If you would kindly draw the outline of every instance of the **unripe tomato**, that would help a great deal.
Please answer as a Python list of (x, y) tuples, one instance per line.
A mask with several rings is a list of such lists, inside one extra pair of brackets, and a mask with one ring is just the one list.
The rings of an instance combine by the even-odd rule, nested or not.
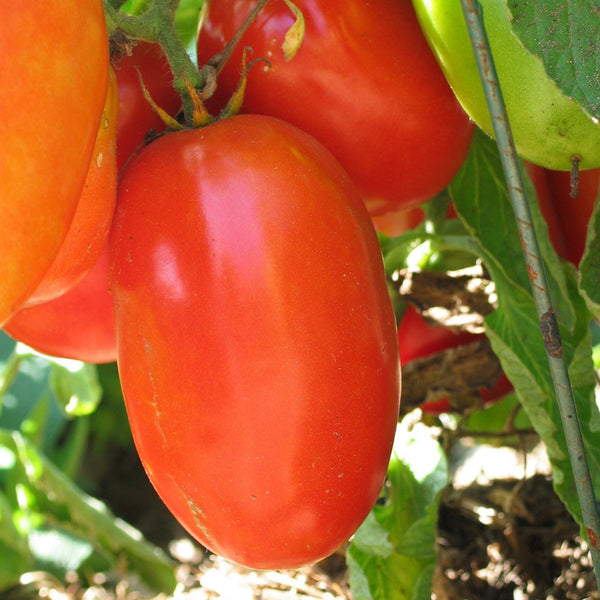
[(30, 307), (56, 298), (74, 287), (93, 267), (106, 244), (115, 208), (117, 187), (116, 146), (116, 133), (118, 102), (117, 83), (113, 69), (109, 69), (109, 83), (103, 112), (86, 178), (72, 222), (57, 256), (32, 295), (28, 298), (22, 307)]
[[(294, 124), (314, 136), (334, 154), (357, 184), (371, 214), (381, 214), (420, 204), (434, 196), (450, 182), (466, 158), (472, 140), (473, 126), (454, 96), (426, 43), (409, 0), (299, 0), (295, 3), (304, 15), (306, 29), (303, 42), (296, 56), (286, 63), (280, 46), (295, 17), (283, 2), (269, 2), (244, 36), (216, 81), (221, 105), (239, 83), (243, 47), (252, 47), (252, 58), (265, 58), (270, 64), (260, 63), (249, 72), (242, 111), (274, 116)], [(199, 64), (205, 62), (225, 46), (255, 4), (255, 0), (209, 0), (207, 16), (197, 42)]]
[[(566, 171), (571, 169), (571, 158), (575, 155), (581, 156), (580, 169), (600, 167), (600, 124), (592, 120), (575, 101), (564, 96), (556, 85), (546, 74), (540, 60), (528, 52), (511, 30), (506, 0), (480, 0), (484, 22), (517, 150), (520, 156), (526, 160), (550, 169)], [(460, 102), (476, 124), (489, 134), (494, 135), (489, 113), (461, 6), (459, 0), (412, 0), (425, 34)], [(590, 4), (586, 10), (594, 11), (598, 8)]]
[(143, 95), (139, 78), (140, 74), (144, 84), (154, 101), (169, 114), (175, 115), (181, 105), (181, 98), (173, 87), (173, 79), (168, 62), (159, 45), (142, 41), (133, 47), (131, 55), (123, 54), (114, 63), (118, 83), (119, 99), (117, 159), (119, 172), (127, 160), (143, 141), (146, 134), (151, 130), (162, 132), (165, 128), (164, 124)]
[(2, 215), (0, 219), (0, 328), (34, 290), (50, 266), (65, 238), (81, 193), (99, 125), (107, 89), (108, 45), (102, 1), (85, 0), (78, 3), (76, 10), (72, 3), (54, 0), (37, 3), (1, 0), (0, 9), (4, 17), (0, 22), (0, 54), (3, 58), (0, 73), (0, 193), (2, 200)]
[(239, 563), (256, 568), (284, 568), (312, 562), (330, 554), (356, 530), (378, 498), (385, 476), (398, 417), (399, 367), (395, 319), (387, 289), (377, 237), (357, 190), (337, 161), (311, 137), (281, 120), (255, 115), (239, 115), (200, 129), (166, 134), (130, 160), (122, 173), (116, 215), (110, 241), (120, 377), (133, 435), (142, 463), (162, 499), (187, 530), (209, 549)]
[(101, 363), (114, 362), (116, 358), (116, 342), (115, 321), (112, 297), (109, 291), (108, 281), (109, 261), (106, 246), (94, 267), (76, 286), (63, 295), (51, 301), (18, 311), (4, 327), (4, 331), (13, 338), (24, 343), (38, 351), (53, 356), (79, 360), (90, 363)]

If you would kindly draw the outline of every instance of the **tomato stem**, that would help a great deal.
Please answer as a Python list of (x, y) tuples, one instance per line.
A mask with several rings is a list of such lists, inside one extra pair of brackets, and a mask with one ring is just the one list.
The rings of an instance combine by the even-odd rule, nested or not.
[(553, 308), (547, 279), (528, 202), (525, 193), (515, 145), (502, 94), (481, 13), (481, 7), (476, 0), (460, 0), (483, 86), (516, 221), (523, 247), (523, 253), (530, 279), (532, 296), (535, 303), (555, 391), (568, 450), (583, 523), (587, 534), (596, 580), (600, 585), (600, 515), (598, 510), (580, 425), (557, 320)]
[(202, 90), (204, 83), (203, 78), (190, 57), (176, 32), (174, 22), (175, 13), (179, 4), (179, 0), (153, 0), (145, 11), (138, 15), (129, 15), (115, 8), (111, 0), (103, 0), (108, 32), (111, 38), (122, 37), (133, 41), (142, 40), (160, 45), (166, 57), (173, 75), (173, 85), (182, 98), (185, 122), (192, 127), (193, 122), (194, 104), (189, 94), (188, 85), (198, 90)]

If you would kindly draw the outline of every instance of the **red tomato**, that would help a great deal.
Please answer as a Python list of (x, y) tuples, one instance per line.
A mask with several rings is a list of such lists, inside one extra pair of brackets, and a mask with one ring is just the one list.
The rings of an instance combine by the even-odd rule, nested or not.
[(560, 257), (578, 265), (584, 252), (588, 225), (600, 187), (600, 169), (592, 169), (579, 172), (578, 194), (574, 199), (571, 195), (571, 176), (569, 172), (549, 170), (526, 162), (526, 170), (534, 185), (542, 213), (548, 225), (550, 239), (556, 251)]
[(2, 60), (0, 75), (0, 195), (2, 199), (2, 215), (0, 219), (0, 328), (35, 289), (56, 256), (69, 228), (84, 182), (99, 125), (107, 89), (108, 45), (102, 1), (86, 0), (78, 3), (76, 11), (72, 3), (55, 0), (40, 3), (0, 0), (0, 9), (5, 16), (0, 22), (0, 53)]
[(169, 65), (159, 45), (146, 42), (139, 42), (133, 49), (131, 56), (123, 55), (115, 62), (119, 93), (119, 100), (117, 161), (119, 172), (127, 160), (142, 143), (148, 131), (153, 129), (162, 132), (165, 128), (164, 124), (143, 95), (137, 71), (141, 74), (144, 84), (157, 105), (173, 116), (181, 107), (181, 98), (173, 87), (173, 79)]
[(376, 230), (392, 238), (413, 229), (423, 221), (425, 215), (423, 209), (419, 207), (414, 207), (395, 212), (389, 213), (382, 215), (372, 215), (372, 221)]
[[(371, 214), (382, 214), (419, 204), (435, 195), (451, 181), (466, 158), (471, 143), (474, 126), (463, 111), (446, 81), (422, 33), (410, 0), (299, 0), (295, 3), (302, 10), (306, 25), (304, 41), (297, 55), (289, 62), (284, 61), (280, 44), (295, 19), (283, 1), (269, 3), (246, 33), (218, 78), (217, 103), (222, 105), (236, 87), (240, 75), (242, 50), (246, 45), (253, 49), (252, 58), (266, 58), (271, 66), (260, 62), (249, 74), (243, 107), (244, 112), (266, 114), (281, 118), (303, 129), (327, 146), (343, 165), (360, 189)], [(256, 0), (209, 0), (206, 20), (198, 38), (198, 61), (203, 63), (226, 46), (254, 4)]]
[(599, 192), (600, 180), (600, 169), (592, 169), (579, 172), (578, 196), (571, 198), (570, 173), (566, 172), (548, 170), (546, 173), (549, 187), (551, 191), (552, 204), (561, 228), (566, 247), (565, 258), (576, 265), (578, 265), (584, 252), (588, 225)]
[(116, 344), (115, 321), (112, 298), (108, 286), (108, 250), (105, 248), (96, 264), (80, 283), (64, 295), (51, 301), (21, 310), (14, 315), (5, 326), (4, 330), (12, 337), (39, 351), (49, 355), (80, 360), (91, 363), (104, 363), (116, 361)]
[(118, 94), (116, 78), (113, 70), (109, 68), (109, 81), (103, 114), (83, 189), (72, 222), (57, 256), (32, 295), (27, 300), (23, 306), (28, 307), (54, 299), (71, 289), (92, 269), (107, 242), (116, 202), (117, 182), (116, 153), (116, 129), (118, 105)]
[(398, 415), (399, 365), (395, 320), (387, 289), (377, 237), (357, 190), (334, 158), (309, 135), (277, 119), (242, 114), (199, 129), (168, 134), (149, 145), (123, 170), (115, 220), (110, 240), (120, 376), (134, 439), (146, 471), (162, 499), (187, 530), (209, 549), (239, 563), (256, 568), (285, 568), (310, 563), (331, 553), (355, 531), (376, 501), (385, 477)]
[[(450, 328), (442, 326), (430, 326), (413, 306), (409, 304), (398, 327), (398, 338), (401, 361), (403, 366), (416, 359), (422, 358), (470, 343), (483, 337), (484, 334), (478, 335), (465, 331), (456, 331)], [(508, 394), (514, 388), (504, 373), (491, 390), (483, 388), (478, 391), (484, 403), (492, 402)], [(447, 397), (437, 401), (425, 402), (420, 406), (423, 412), (430, 414), (439, 414), (451, 410), (451, 406)]]
[(549, 238), (557, 254), (562, 258), (566, 258), (567, 252), (565, 242), (559, 221), (553, 205), (552, 192), (550, 188), (546, 169), (532, 163), (524, 162), (526, 171), (534, 186), (540, 210), (548, 227), (548, 232)]

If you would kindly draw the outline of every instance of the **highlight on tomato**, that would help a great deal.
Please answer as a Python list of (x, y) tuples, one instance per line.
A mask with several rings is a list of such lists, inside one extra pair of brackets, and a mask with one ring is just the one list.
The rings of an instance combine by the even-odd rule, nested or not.
[(204, 127), (164, 135), (135, 156), (123, 170), (115, 219), (110, 239), (111, 288), (115, 304), (119, 372), (135, 443), (150, 480), (165, 503), (190, 534), (210, 550), (243, 565), (258, 568), (285, 568), (311, 563), (332, 553), (354, 533), (378, 498), (386, 473), (399, 410), (399, 363), (395, 318), (386, 284), (380, 248), (368, 214), (356, 187), (334, 157), (309, 135), (278, 119), (255, 115), (238, 115)]
[[(36, 288), (58, 252), (71, 222), (83, 186), (106, 96), (108, 69), (108, 44), (102, 0), (88, 0), (79, 4), (76, 11), (70, 3), (54, 1), (41, 3), (10, 3), (10, 16), (0, 22), (0, 52), (3, 58), (0, 73), (0, 196), (2, 200), (2, 216), (0, 220), (0, 281), (0, 328)], [(43, 23), (44, 27), (33, 27), (31, 23)]]
[[(286, 33), (294, 22), (294, 16), (283, 1), (268, 3), (245, 33), (233, 54), (219, 74), (212, 106), (222, 107), (236, 88), (242, 67), (242, 51), (246, 46), (252, 49), (251, 59), (266, 59), (250, 69), (241, 111), (275, 116), (300, 127), (321, 142), (334, 154), (356, 183), (372, 215), (395, 211), (422, 203), (441, 191), (453, 178), (466, 158), (471, 143), (474, 126), (456, 99), (426, 42), (410, 2), (406, 0), (305, 0), (297, 4), (305, 20), (305, 33), (301, 47), (293, 59), (286, 62), (281, 47)], [(197, 42), (198, 60), (201, 65), (224, 48), (255, 4), (254, 0), (208, 0), (206, 17)]]

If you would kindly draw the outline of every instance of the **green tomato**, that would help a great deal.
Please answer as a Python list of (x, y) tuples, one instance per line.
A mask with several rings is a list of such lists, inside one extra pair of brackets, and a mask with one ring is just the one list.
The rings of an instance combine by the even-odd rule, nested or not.
[[(526, 160), (553, 170), (571, 170), (571, 157), (578, 155), (581, 159), (580, 170), (600, 167), (600, 124), (588, 116), (577, 103), (563, 95), (557, 86), (546, 74), (540, 60), (528, 52), (512, 32), (505, 0), (479, 0), (483, 10), (484, 22), (518, 154)], [(449, 82), (462, 106), (476, 124), (488, 134), (493, 135), (491, 120), (459, 0), (412, 0), (423, 30)]]

